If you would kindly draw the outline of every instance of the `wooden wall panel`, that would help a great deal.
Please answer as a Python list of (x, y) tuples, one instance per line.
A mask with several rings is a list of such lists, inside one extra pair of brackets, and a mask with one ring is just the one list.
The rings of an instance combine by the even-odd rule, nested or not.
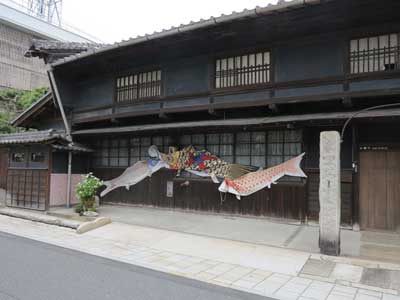
[(6, 187), (6, 179), (8, 164), (8, 150), (5, 148), (0, 148), (0, 189), (5, 189)]
[(387, 227), (391, 230), (400, 231), (400, 152), (387, 152), (387, 188), (388, 206)]
[(49, 181), (48, 170), (20, 169), (9, 169), (7, 176), (7, 188), (6, 205), (12, 207), (19, 207), (40, 210), (45, 210), (48, 204), (49, 190)]
[(371, 229), (397, 231), (400, 227), (400, 151), (364, 151), (360, 153), (360, 225), (362, 229)]
[[(305, 217), (306, 189), (304, 184), (292, 183), (283, 183), (275, 185), (270, 189), (264, 189), (250, 196), (244, 197), (239, 201), (234, 195), (227, 194), (221, 202), (221, 195), (218, 190), (218, 185), (209, 180), (193, 178), (175, 177), (175, 172), (170, 170), (161, 170), (149, 178), (132, 187), (128, 191), (124, 188), (119, 188), (105, 196), (102, 200), (102, 202), (142, 205), (186, 210), (245, 215), (274, 217), (279, 218), (292, 219), (304, 221)], [(102, 179), (110, 179), (122, 173), (124, 169), (96, 169), (94, 173)], [(167, 197), (167, 181), (173, 181), (173, 197)]]

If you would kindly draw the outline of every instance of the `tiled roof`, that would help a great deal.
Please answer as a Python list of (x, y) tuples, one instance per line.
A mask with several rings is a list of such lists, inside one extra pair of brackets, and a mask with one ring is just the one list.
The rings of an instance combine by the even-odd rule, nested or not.
[(53, 101), (52, 92), (48, 92), (45, 94), (39, 99), (21, 113), (13, 119), (10, 123), (11, 125), (16, 126), (20, 126), (22, 122), (37, 110), (39, 109), (48, 103), (48, 102)]
[(44, 58), (46, 63), (50, 62), (67, 57), (71, 55), (74, 55), (91, 50), (96, 50), (101, 48), (107, 46), (106, 44), (88, 43), (74, 42), (65, 42), (52, 40), (32, 39), (31, 45), (29, 49), (24, 53), (25, 57), (35, 57)]
[(31, 48), (33, 48), (37, 50), (55, 50), (59, 51), (66, 50), (72, 50), (76, 52), (80, 52), (89, 50), (90, 49), (97, 49), (108, 45), (106, 44), (89, 43), (71, 42), (66, 42), (51, 40), (36, 39), (32, 39), (32, 43)]
[(19, 133), (9, 134), (0, 135), (0, 145), (22, 144), (37, 143), (45, 143), (54, 140), (59, 140), (68, 141), (66, 138), (65, 133), (51, 129), (52, 130), (34, 131), (28, 131)]
[(53, 129), (48, 130), (38, 131), (30, 131), (12, 134), (0, 135), (0, 145), (7, 145), (30, 144), (51, 144), (51, 147), (57, 150), (79, 152), (93, 152), (93, 150), (80, 143), (72, 142), (72, 143), (67, 139), (64, 131), (57, 131)]
[[(280, 0), (275, 4), (269, 4), (263, 8), (258, 6), (252, 9), (245, 9), (240, 12), (233, 12), (227, 15), (223, 14), (218, 17), (211, 17), (205, 20), (201, 19), (198, 21), (192, 21), (187, 24), (183, 24), (177, 27), (172, 27), (169, 29), (165, 29), (159, 32), (155, 32), (151, 34), (147, 34), (144, 36), (139, 36), (126, 40), (102, 47), (90, 49), (85, 52), (72, 55), (57, 60), (51, 63), (52, 66), (57, 66), (89, 56), (94, 54), (108, 51), (122, 47), (138, 44), (157, 39), (202, 28), (214, 26), (219, 24), (233, 21), (245, 18), (253, 18), (258, 16), (274, 14), (275, 13), (312, 5), (320, 4), (321, 0), (292, 0), (288, 1)], [(331, 2), (335, 0), (327, 0)]]
[[(0, 145), (30, 144), (35, 143), (44, 143), (51, 144), (52, 148), (57, 150), (79, 152), (93, 152), (93, 150), (80, 143), (72, 142), (72, 143), (67, 139), (64, 131), (57, 131), (53, 129), (48, 130), (36, 131), (29, 131), (18, 133), (12, 134), (8, 134), (0, 135)], [(25, 115), (29, 115), (33, 111), (39, 106), (46, 103), (52, 99), (52, 93), (47, 93), (19, 116), (11, 122), (13, 125), (17, 124), (18, 126), (19, 119), (23, 119)]]

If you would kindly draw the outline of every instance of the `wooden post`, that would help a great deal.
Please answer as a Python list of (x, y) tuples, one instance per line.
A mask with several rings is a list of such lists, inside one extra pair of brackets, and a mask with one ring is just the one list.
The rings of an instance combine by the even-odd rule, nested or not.
[(69, 208), (71, 207), (71, 182), (72, 164), (72, 150), (68, 151), (68, 165), (67, 182), (67, 197), (66, 202), (67, 200), (66, 207)]
[(352, 220), (353, 230), (358, 231), (360, 230), (359, 203), (359, 153), (358, 130), (358, 126), (353, 124), (352, 129), (352, 166), (353, 170), (352, 187)]

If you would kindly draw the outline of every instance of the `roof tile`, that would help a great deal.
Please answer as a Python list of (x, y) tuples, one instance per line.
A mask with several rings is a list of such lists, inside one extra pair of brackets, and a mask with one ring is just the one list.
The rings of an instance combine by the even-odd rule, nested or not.
[(52, 130), (34, 131), (29, 131), (18, 133), (10, 134), (6, 134), (0, 135), (0, 145), (21, 144), (38, 143), (42, 143), (57, 139), (67, 141), (66, 136), (64, 132), (58, 131), (51, 129)]
[[(104, 52), (113, 49), (125, 46), (128, 46), (171, 35), (196, 29), (214, 25), (218, 23), (227, 22), (243, 18), (254, 17), (258, 15), (267, 14), (274, 12), (286, 10), (315, 4), (319, 4), (321, 0), (291, 0), (287, 1), (283, 0), (279, 0), (276, 4), (269, 4), (264, 7), (256, 7), (252, 9), (245, 9), (240, 12), (233, 12), (227, 15), (223, 14), (217, 17), (211, 17), (205, 20), (201, 19), (198, 21), (192, 21), (187, 24), (182, 24), (177, 27), (173, 27), (148, 35), (136, 37), (109, 45), (103, 45), (102, 47), (94, 48), (100, 52)], [(51, 63), (54, 67), (68, 62), (69, 61), (59, 59)], [(95, 53), (88, 50), (85, 54), (79, 57), (75, 56), (69, 62), (89, 55)]]

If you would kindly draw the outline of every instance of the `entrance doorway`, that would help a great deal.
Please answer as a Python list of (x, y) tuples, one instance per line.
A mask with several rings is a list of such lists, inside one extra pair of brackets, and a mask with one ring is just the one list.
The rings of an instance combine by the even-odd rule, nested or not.
[(386, 150), (380, 150), (378, 151), (364, 151), (360, 152), (360, 209), (360, 223), (361, 229), (400, 231), (400, 151)]

